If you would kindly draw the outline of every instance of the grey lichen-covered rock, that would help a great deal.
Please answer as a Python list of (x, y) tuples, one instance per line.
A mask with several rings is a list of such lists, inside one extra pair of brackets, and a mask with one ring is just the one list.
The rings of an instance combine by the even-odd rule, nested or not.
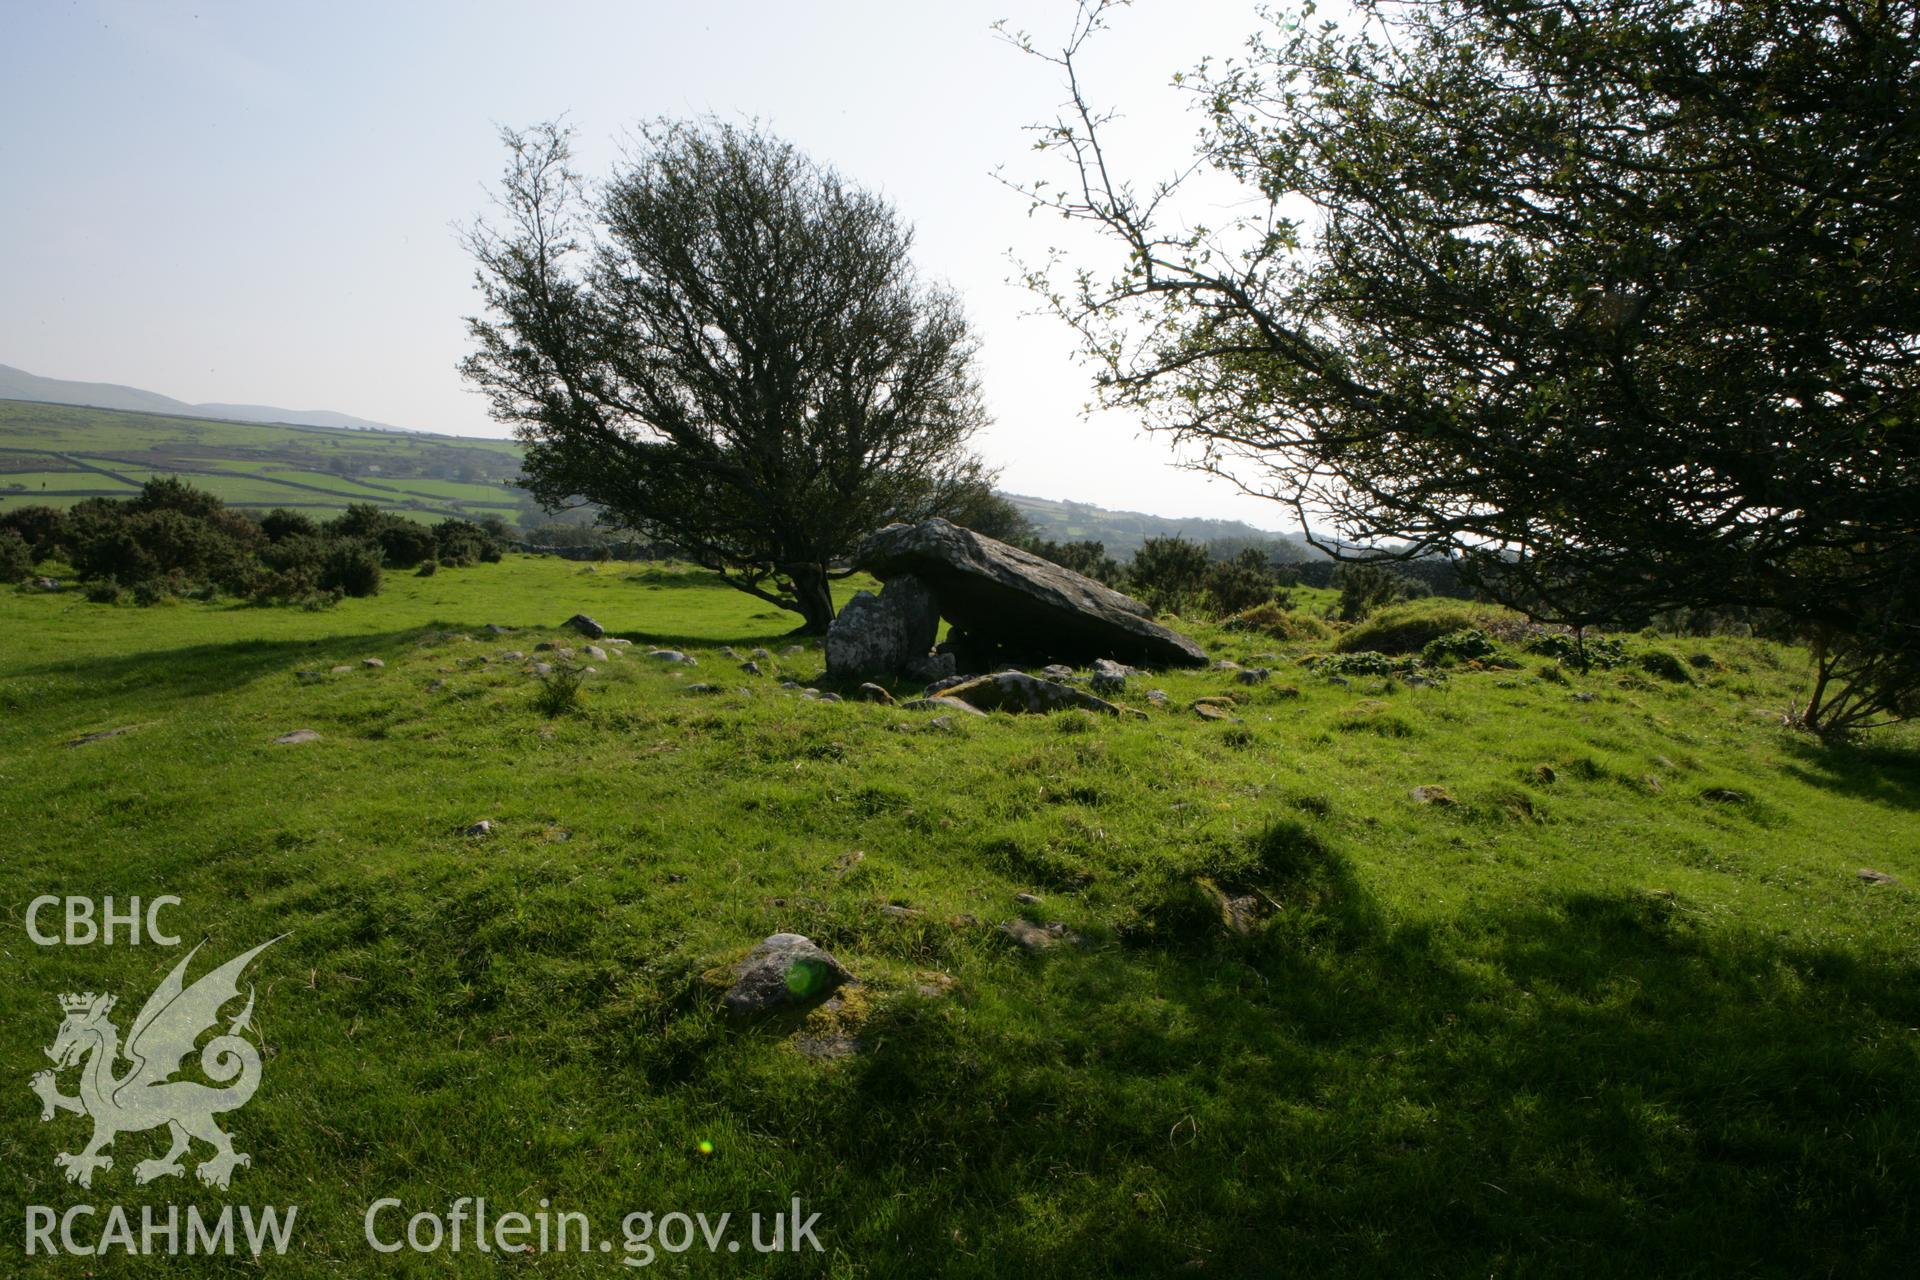
[(958, 700), (980, 709), (1030, 713), (1047, 713), (1075, 708), (1117, 715), (1120, 710), (1117, 706), (1082, 690), (1015, 671), (1007, 671), (995, 675), (978, 677), (947, 688), (941, 695), (942, 700)]
[(979, 708), (957, 699), (937, 695), (911, 700), (900, 705), (909, 710), (934, 710), (959, 713), (984, 718), (987, 713)]
[(1242, 684), (1254, 685), (1266, 682), (1270, 677), (1271, 673), (1268, 668), (1245, 668), (1235, 674), (1236, 681)]
[(908, 662), (902, 672), (910, 678), (930, 683), (957, 675), (957, 661), (952, 653), (935, 653)]
[(887, 705), (893, 705), (895, 700), (889, 691), (877, 684), (869, 682), (860, 685), (856, 693), (857, 698), (862, 701)]
[(575, 630), (590, 639), (598, 639), (605, 634), (603, 627), (589, 616), (582, 614), (574, 614), (562, 624), (562, 628)]
[(895, 524), (875, 532), (861, 545), (855, 564), (888, 582), (908, 574), (926, 583), (939, 603), (939, 612), (957, 628), (1033, 655), (1071, 663), (1106, 656), (1148, 665), (1202, 666), (1208, 659), (1196, 643), (1154, 622), (1146, 605), (1033, 554), (935, 518), (913, 524)]
[(730, 1013), (746, 1016), (809, 1004), (830, 994), (852, 977), (836, 958), (802, 935), (781, 932), (765, 938), (735, 969), (732, 983), (722, 1000)]
[(318, 740), (322, 737), (317, 731), (303, 728), (294, 730), (273, 739), (276, 745), (296, 745)]
[(902, 574), (888, 583), (879, 595), (860, 591), (844, 606), (829, 628), (825, 644), (828, 673), (838, 677), (857, 677), (892, 674), (904, 670), (909, 663), (929, 656), (938, 629), (939, 615), (932, 592), (914, 575)]
[(697, 660), (690, 655), (680, 651), (668, 649), (657, 649), (650, 651), (648, 656), (663, 662), (693, 666), (698, 666)]

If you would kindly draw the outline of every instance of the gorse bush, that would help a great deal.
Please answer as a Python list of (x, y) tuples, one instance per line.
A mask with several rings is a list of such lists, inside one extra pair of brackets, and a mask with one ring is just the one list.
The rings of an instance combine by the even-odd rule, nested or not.
[(1257, 632), (1285, 641), (1328, 640), (1335, 632), (1326, 622), (1310, 614), (1289, 611), (1276, 602), (1267, 602), (1239, 612), (1223, 625), (1229, 630)]
[(1593, 668), (1610, 669), (1625, 663), (1627, 657), (1624, 643), (1616, 639), (1603, 637), (1582, 637), (1560, 632), (1546, 632), (1535, 637), (1527, 646), (1529, 652), (1555, 658), (1570, 668), (1583, 671)]
[(24, 508), (8, 514), (0, 528), (34, 560), (63, 553), (84, 582), (113, 585), (100, 595), (116, 600), (127, 583), (138, 603), (151, 604), (175, 597), (209, 599), (217, 592), (265, 603), (317, 603), (322, 608), (345, 596), (366, 597), (379, 592), (383, 567), (436, 561), (453, 566), (500, 559), (503, 547), (495, 529), (463, 520), (450, 520), (429, 528), (361, 503), (323, 525), (302, 514), (279, 508), (256, 520), (226, 507), (219, 498), (173, 477), (155, 477), (130, 500), (88, 499), (64, 513), (48, 508)]
[(30, 544), (14, 529), (0, 529), (0, 583), (14, 584), (24, 581), (31, 575), (34, 563), (34, 558)]

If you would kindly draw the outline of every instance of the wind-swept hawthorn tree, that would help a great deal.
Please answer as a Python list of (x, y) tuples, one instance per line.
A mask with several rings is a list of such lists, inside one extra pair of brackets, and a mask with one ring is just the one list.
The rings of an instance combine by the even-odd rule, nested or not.
[(911, 232), (883, 198), (855, 187), (763, 129), (706, 120), (649, 124), (637, 154), (591, 191), (571, 165), (569, 131), (553, 124), (502, 133), (511, 157), (498, 197), (502, 225), (477, 225), (467, 235), (486, 312), (467, 321), (476, 348), (460, 366), (527, 445), (526, 486), (548, 507), (591, 500), (621, 524), (687, 551), (740, 589), (803, 616), (805, 630), (824, 631), (833, 616), (831, 582), (859, 537), (891, 519), (918, 519), (974, 495), (990, 477), (964, 445), (985, 418), (971, 367), (975, 348), (956, 296), (919, 280), (910, 261)]
[(1548, 619), (1586, 625), (1679, 607), (1746, 609), (1806, 636), (1816, 657), (1815, 685), (1797, 719), (1818, 731), (1841, 730), (1920, 713), (1920, 439), (1915, 416), (1920, 350), (1920, 8), (1911, 0), (1357, 0), (1341, 25), (1311, 22), (1312, 7), (1274, 15), (1243, 57), (1184, 76), (1204, 121), (1196, 171), (1239, 186), (1241, 215), (1208, 228), (1177, 221), (1178, 181), (1140, 190), (1124, 179), (1080, 78), (1082, 48), (1111, 6), (1089, 2), (1061, 55), (1071, 101), (1040, 139), (1071, 162), (1071, 181), (1028, 188), (1040, 204), (1104, 230), (1125, 256), (1112, 271), (1033, 279), (1082, 334), (1107, 398), (1201, 451), (1198, 464), (1333, 530), (1341, 544), (1455, 555), (1486, 591)]

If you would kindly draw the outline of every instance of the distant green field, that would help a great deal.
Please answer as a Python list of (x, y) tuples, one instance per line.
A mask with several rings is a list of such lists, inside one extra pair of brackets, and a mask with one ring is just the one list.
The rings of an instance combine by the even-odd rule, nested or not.
[(153, 475), (178, 475), (242, 508), (292, 507), (321, 513), (369, 502), (417, 520), (500, 515), (511, 519), (524, 509), (525, 493), (510, 484), (519, 475), (520, 448), (509, 441), (407, 433), (242, 423), (28, 402), (0, 401), (0, 509), (41, 503), (64, 507), (92, 496), (126, 494)]

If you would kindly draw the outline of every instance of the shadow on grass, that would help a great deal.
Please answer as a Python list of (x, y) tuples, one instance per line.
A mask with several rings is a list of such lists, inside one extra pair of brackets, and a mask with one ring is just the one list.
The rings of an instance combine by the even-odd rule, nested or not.
[[(849, 1087), (810, 1099), (809, 1138), (866, 1178), (890, 1179), (936, 1163), (972, 1171), (891, 1225), (933, 1247), (957, 1229), (1009, 1274), (1161, 1274), (1200, 1257), (1209, 1273), (1242, 1275), (1665, 1274), (1893, 1275), (1909, 1264), (1920, 1238), (1913, 1191), (1920, 1186), (1920, 1074), (1913, 1028), (1920, 1023), (1920, 968), (1878, 969), (1839, 949), (1811, 949), (1709, 927), (1679, 902), (1648, 894), (1565, 894), (1442, 931), (1387, 922), (1340, 865), (1304, 876), (1322, 895), (1293, 922), (1284, 909), (1256, 937), (1219, 939), (1210, 949), (1106, 947), (1027, 958), (1012, 1001), (987, 992), (967, 1019), (915, 1010), (870, 1031), (881, 1048), (852, 1062)], [(1054, 1231), (1023, 1228), (1007, 1206), (1046, 1203)]]
[(1826, 744), (1810, 738), (1793, 740), (1788, 748), (1798, 760), (1785, 766), (1785, 772), (1810, 785), (1854, 797), (1909, 809), (1920, 808), (1920, 751), (1870, 741)]

